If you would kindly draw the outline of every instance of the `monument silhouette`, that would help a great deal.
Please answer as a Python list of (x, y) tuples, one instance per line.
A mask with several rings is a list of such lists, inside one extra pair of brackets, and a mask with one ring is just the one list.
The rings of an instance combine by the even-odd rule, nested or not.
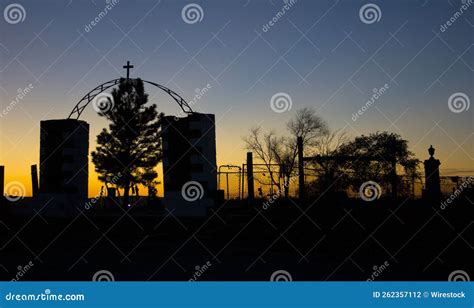
[[(194, 112), (186, 101), (174, 91), (159, 84), (144, 80), (144, 83), (155, 86), (164, 91), (179, 105), (186, 116), (181, 118), (174, 116), (164, 117), (161, 129), (163, 148), (164, 197), (162, 204), (170, 211), (179, 216), (205, 216), (208, 208), (214, 205), (217, 188), (215, 122), (215, 115)], [(47, 212), (53, 215), (76, 215), (82, 204), (87, 203), (89, 173), (88, 169), (89, 149), (89, 124), (79, 118), (86, 107), (100, 94), (119, 83), (121, 79), (114, 79), (96, 87), (84, 96), (75, 106), (67, 119), (61, 119), (41, 121), (40, 152), (40, 165), (39, 188), (33, 199), (34, 208), (40, 208), (49, 197), (55, 197), (48, 207)], [(197, 198), (183, 198), (184, 190), (186, 183), (198, 183)], [(126, 78), (130, 80), (130, 69), (135, 67), (128, 62), (123, 67), (126, 71)], [(38, 175), (32, 174), (32, 184)], [(115, 193), (108, 190), (114, 198)], [(136, 186), (132, 186), (134, 192)]]

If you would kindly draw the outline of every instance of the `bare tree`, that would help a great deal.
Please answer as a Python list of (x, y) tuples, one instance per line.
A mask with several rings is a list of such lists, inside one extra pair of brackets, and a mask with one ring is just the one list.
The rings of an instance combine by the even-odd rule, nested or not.
[[(314, 162), (318, 177), (314, 184), (315, 184), (317, 191), (334, 191), (343, 188), (347, 180), (344, 172), (346, 166), (346, 162), (342, 162), (336, 159), (328, 159), (326, 160), (322, 160), (318, 162)], [(314, 148), (315, 152), (320, 155), (326, 157), (333, 157), (338, 155), (342, 146), (348, 142), (348, 139), (345, 132), (340, 130), (332, 132), (327, 132), (320, 138), (318, 143)]]
[[(251, 129), (248, 136), (243, 138), (247, 149), (255, 153), (259, 159), (263, 162), (270, 175), (271, 184), (277, 186), (279, 193), (282, 193), (281, 179), (283, 183), (284, 196), (288, 197), (291, 180), (297, 165), (297, 137), (303, 137), (303, 146), (309, 150), (317, 146), (321, 142), (320, 138), (328, 133), (327, 125), (323, 119), (315, 113), (314, 109), (310, 108), (304, 108), (296, 111), (295, 115), (287, 124), (287, 128), (289, 135), (278, 137), (274, 131), (266, 133), (262, 133), (261, 127), (255, 127)], [(277, 163), (280, 167), (280, 171), (276, 177), (272, 166)]]
[(291, 137), (287, 138), (286, 147), (289, 151), (283, 156), (282, 162), (284, 166), (284, 170), (285, 196), (288, 196), (289, 187), (292, 176), (297, 166), (297, 158), (298, 154), (297, 141), (298, 137), (302, 138), (305, 155), (312, 155), (320, 147), (324, 137), (330, 133), (326, 122), (317, 114), (314, 108), (304, 107), (304, 108), (297, 110), (295, 116), (286, 125)]
[(329, 130), (326, 122), (317, 114), (313, 108), (306, 107), (301, 109), (297, 110), (295, 116), (287, 124), (287, 128), (296, 145), (296, 141), (297, 137), (302, 137), (303, 141), (304, 148), (308, 150), (314, 149), (321, 142), (321, 138), (329, 133)]
[(276, 149), (279, 148), (278, 144), (281, 138), (277, 137), (274, 131), (271, 131), (267, 133), (262, 133), (262, 128), (258, 126), (250, 129), (248, 136), (242, 138), (246, 145), (246, 149), (255, 153), (257, 157), (265, 166), (270, 176), (271, 185), (275, 185), (280, 192), (281, 186), (275, 173), (272, 167), (275, 164), (279, 164), (278, 159), (276, 153)]
[(337, 130), (332, 132), (328, 131), (321, 136), (318, 143), (315, 147), (316, 152), (320, 155), (330, 156), (332, 155), (336, 155), (340, 147), (348, 141), (347, 134), (341, 130)]

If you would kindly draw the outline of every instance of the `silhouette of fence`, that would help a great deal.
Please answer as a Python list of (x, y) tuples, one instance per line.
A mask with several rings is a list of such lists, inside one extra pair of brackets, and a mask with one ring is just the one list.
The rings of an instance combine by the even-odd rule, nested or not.
[[(283, 196), (284, 185), (283, 180), (280, 176), (280, 166), (276, 164), (271, 165), (270, 172), (265, 164), (253, 164), (254, 176), (255, 198), (269, 198), (274, 195)], [(235, 168), (225, 168), (221, 166), (218, 173), (218, 185), (219, 189), (224, 190), (224, 199), (244, 199), (248, 197), (247, 166), (244, 164)], [(426, 181), (424, 176), (414, 178), (404, 175), (399, 175), (401, 190), (400, 197), (408, 197), (414, 199), (421, 198), (423, 189)], [(465, 182), (467, 178), (466, 176), (441, 176), (441, 192), (445, 195), (451, 194)], [(309, 189), (313, 185), (320, 175), (320, 168), (304, 168), (305, 174), (305, 184)], [(294, 172), (291, 178), (289, 188), (289, 196), (293, 198), (298, 198), (298, 173)], [(350, 198), (360, 198), (358, 190), (354, 189), (346, 189), (342, 191)], [(388, 196), (390, 192), (390, 185), (381, 184), (382, 192), (382, 196)], [(323, 189), (318, 190), (312, 190), (312, 193), (319, 195), (327, 192)], [(470, 182), (469, 187), (474, 188), (474, 183)], [(282, 191), (280, 193), (277, 183), (280, 185)], [(274, 180), (271, 180), (272, 175)]]

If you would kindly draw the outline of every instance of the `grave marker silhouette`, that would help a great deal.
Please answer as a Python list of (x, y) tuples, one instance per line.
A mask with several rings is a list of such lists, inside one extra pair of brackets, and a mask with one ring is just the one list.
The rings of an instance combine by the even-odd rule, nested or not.
[(441, 164), (439, 160), (434, 158), (435, 148), (434, 149), (431, 144), (428, 151), (430, 158), (424, 161), (425, 177), (425, 188), (422, 193), (423, 193), (423, 197), (429, 201), (435, 201), (441, 199), (440, 179), (439, 168), (440, 164)]

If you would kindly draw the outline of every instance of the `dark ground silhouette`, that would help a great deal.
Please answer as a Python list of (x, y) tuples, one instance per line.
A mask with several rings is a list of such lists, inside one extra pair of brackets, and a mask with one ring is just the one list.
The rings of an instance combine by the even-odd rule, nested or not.
[(281, 200), (266, 209), (262, 208), (263, 201), (255, 200), (255, 206), (244, 205), (238, 201), (231, 201), (210, 210), (207, 219), (177, 218), (158, 208), (133, 207), (126, 213), (122, 210), (89, 210), (75, 218), (13, 217), (4, 214), (0, 226), (1, 261), (0, 276), (2, 280), (11, 280), (19, 267), (31, 261), (35, 264), (23, 276), (21, 280), (91, 280), (94, 273), (103, 269), (110, 271), (117, 281), (143, 280), (190, 280), (201, 265), (210, 264), (197, 280), (207, 281), (252, 280), (268, 281), (273, 271), (282, 270), (289, 272), (294, 280), (431, 280), (446, 281), (450, 272), (460, 269), (472, 274), (472, 263), (474, 236), (472, 191), (468, 191), (443, 210), (436, 206), (425, 204), (420, 200), (364, 202), (360, 200), (320, 200), (308, 209), (308, 205), (297, 205), (296, 200)]

